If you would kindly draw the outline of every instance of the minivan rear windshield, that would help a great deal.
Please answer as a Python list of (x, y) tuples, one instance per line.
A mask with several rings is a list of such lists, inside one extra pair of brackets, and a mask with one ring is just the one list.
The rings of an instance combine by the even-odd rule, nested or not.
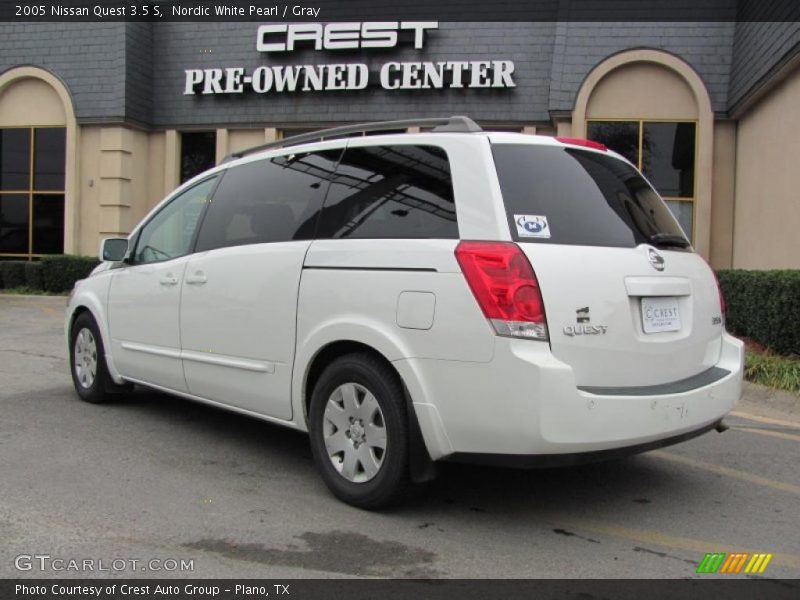
[(528, 242), (615, 247), (634, 247), (642, 243), (679, 250), (690, 247), (683, 231), (664, 202), (634, 167), (622, 160), (596, 152), (567, 147), (524, 144), (493, 144), (492, 149), (511, 231), (516, 241)]

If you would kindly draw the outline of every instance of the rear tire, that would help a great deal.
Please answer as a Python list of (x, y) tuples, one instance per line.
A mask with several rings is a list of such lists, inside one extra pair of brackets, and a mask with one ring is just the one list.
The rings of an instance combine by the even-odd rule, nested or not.
[(70, 369), (74, 386), (77, 393), (84, 401), (92, 403), (103, 403), (109, 401), (112, 395), (121, 391), (126, 391), (128, 387), (115, 384), (111, 378), (107, 368), (103, 343), (97, 324), (90, 313), (84, 312), (75, 319), (70, 332)]
[(312, 455), (323, 480), (332, 493), (344, 502), (364, 509), (377, 509), (395, 504), (405, 498), (411, 487), (409, 475), (409, 436), (406, 404), (401, 383), (396, 372), (378, 357), (365, 353), (356, 353), (343, 356), (334, 361), (323, 371), (313, 391), (310, 404), (309, 425)]

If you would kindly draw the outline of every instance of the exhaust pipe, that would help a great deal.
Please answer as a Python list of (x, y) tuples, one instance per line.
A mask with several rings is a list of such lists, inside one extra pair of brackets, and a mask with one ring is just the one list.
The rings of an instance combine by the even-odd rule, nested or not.
[(715, 429), (718, 433), (722, 433), (726, 431), (731, 427), (722, 420), (721, 420), (716, 424)]

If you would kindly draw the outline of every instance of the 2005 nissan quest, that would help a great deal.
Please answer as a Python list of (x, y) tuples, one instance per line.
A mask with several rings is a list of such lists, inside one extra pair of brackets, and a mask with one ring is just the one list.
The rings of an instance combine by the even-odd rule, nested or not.
[[(342, 501), (375, 509), (400, 500), (413, 485), (433, 477), (437, 460), (530, 466), (568, 464), (639, 452), (685, 440), (721, 425), (741, 394), (744, 346), (724, 330), (724, 302), (712, 270), (694, 250), (663, 200), (630, 162), (596, 142), (484, 131), (465, 116), (342, 127), (294, 137), (237, 154), (178, 188), (145, 218), (127, 239), (104, 239), (102, 265), (74, 288), (65, 323), (75, 390), (84, 401), (101, 402), (134, 383), (309, 432), (314, 460), (327, 486)], [(422, 127), (423, 133), (380, 133), (411, 126)]]

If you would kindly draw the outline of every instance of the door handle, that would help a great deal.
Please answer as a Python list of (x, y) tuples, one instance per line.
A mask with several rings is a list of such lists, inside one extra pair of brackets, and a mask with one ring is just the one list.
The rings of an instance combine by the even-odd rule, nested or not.
[(171, 275), (167, 275), (167, 276), (161, 278), (159, 283), (163, 286), (172, 286), (177, 285), (178, 282), (178, 278)]
[(194, 275), (190, 275), (186, 277), (186, 283), (194, 285), (202, 285), (207, 282), (207, 278), (202, 271), (197, 271)]

